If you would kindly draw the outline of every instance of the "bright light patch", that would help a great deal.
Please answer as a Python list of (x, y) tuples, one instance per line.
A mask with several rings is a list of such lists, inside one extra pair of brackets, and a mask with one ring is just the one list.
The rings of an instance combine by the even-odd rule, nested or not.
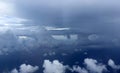
[(29, 37), (25, 36), (18, 36), (19, 39), (27, 39)]
[(2, 0), (1, 2), (0, 0), (0, 15), (13, 14), (14, 12), (14, 8), (13, 4)]
[(62, 35), (52, 35), (53, 38), (57, 40), (67, 40), (68, 38), (66, 36)]
[(46, 30), (69, 30), (71, 28), (62, 28), (50, 27), (45, 27)]

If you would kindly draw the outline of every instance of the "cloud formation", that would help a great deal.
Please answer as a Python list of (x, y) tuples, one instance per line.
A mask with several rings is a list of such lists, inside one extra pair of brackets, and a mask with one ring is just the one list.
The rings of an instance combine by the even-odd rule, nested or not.
[(73, 70), (73, 72), (84, 73), (88, 73), (88, 71), (84, 68), (79, 67), (81, 66), (73, 66), (72, 72)]
[(16, 68), (11, 71), (11, 73), (32, 73), (36, 72), (39, 68), (38, 66), (34, 66), (30, 65), (22, 64), (19, 69), (18, 71)]
[(48, 60), (44, 60), (43, 69), (44, 67), (44, 69), (43, 73), (65, 73), (65, 71), (67, 67), (68, 66), (65, 66), (57, 60), (55, 60), (52, 62)]
[(87, 57), (84, 61), (85, 64), (88, 70), (92, 73), (103, 73), (104, 71), (108, 71), (107, 70), (106, 66), (101, 63), (98, 63), (97, 60), (92, 59), (88, 58)]
[[(90, 1), (88, 0), (65, 0), (67, 1), (61, 0), (50, 0), (52, 1), (46, 0), (47, 1), (40, 0), (42, 1), (34, 0), (19, 0), (21, 1), (16, 0), (11, 2), (15, 5), (14, 11), (18, 14), (17, 18), (18, 17), (25, 19), (30, 20), (32, 21), (26, 21), (24, 24), (24, 25), (31, 26), (31, 25), (39, 27), (40, 26), (44, 27), (43, 29), (47, 28), (47, 29), (51, 30), (55, 30), (55, 31), (59, 30), (58, 35), (61, 31), (62, 30), (67, 30), (72, 33), (75, 34), (76, 32), (80, 32), (76, 34), (78, 35), (79, 33), (81, 39), (77, 40), (79, 41), (83, 40), (83, 42), (79, 42), (79, 44), (84, 44), (88, 46), (92, 46), (93, 45), (99, 47), (106, 47), (104, 46), (110, 47), (107, 45), (111, 44), (110, 48), (111, 47), (115, 46), (120, 43), (119, 32), (119, 23), (120, 16), (119, 18), (120, 8), (119, 10), (120, 2), (117, 0), (112, 1), (106, 0), (97, 1), (95, 0)], [(118, 42), (113, 42), (114, 39), (117, 39)], [(67, 33), (63, 32), (61, 32), (65, 34)], [(51, 36), (48, 32), (47, 35), (48, 33), (51, 38)], [(61, 38), (61, 35), (60, 37), (56, 37), (58, 38)], [(62, 37), (63, 38), (67, 39), (66, 38), (66, 37)], [(69, 28), (71, 30), (68, 30)], [(44, 37), (44, 35), (41, 36)], [(116, 46), (119, 47), (119, 45)], [(85, 34), (87, 35), (82, 35)], [(45, 31), (44, 33), (46, 33)], [(96, 44), (97, 43), (99, 44)]]
[(120, 69), (120, 65), (116, 65), (115, 62), (111, 59), (109, 59), (108, 62), (108, 64), (111, 68), (116, 69)]
[[(8, 49), (12, 46), (13, 46), (17, 49), (19, 49), (25, 47), (35, 48), (37, 44), (37, 46), (41, 44), (45, 44), (47, 47), (49, 42), (50, 45), (59, 45), (59, 43), (67, 43), (74, 42), (74, 41), (81, 46), (89, 48), (89, 47), (96, 48), (103, 47), (101, 48), (107, 47), (112, 48), (115, 46), (119, 47), (120, 42), (119, 29), (119, 19), (120, 19), (119, 15), (120, 11), (119, 6), (120, 6), (119, 1), (115, 0), (116, 1), (111, 1), (105, 0), (107, 1), (101, 0), (102, 1), (91, 0), (93, 1), (85, 0), (86, 1), (80, 0), (65, 0), (67, 1), (61, 0), (56, 0), (58, 1), (53, 0), (49, 1), (49, 0), (44, 1), (42, 0), (41, 1), (35, 0), (19, 0), (21, 1), (15, 0), (1, 0), (0, 3), (0, 12), (1, 10), (0, 14), (0, 33), (4, 33), (0, 35), (0, 37), (5, 37), (4, 39), (0, 39), (1, 47), (1, 54), (4, 54), (3, 48), (5, 47), (6, 48), (7, 46), (7, 52), (12, 51)], [(13, 38), (9, 37), (10, 35), (14, 36)], [(57, 33), (59, 35), (51, 35)], [(15, 43), (17, 44), (13, 44), (13, 42)], [(10, 38), (8, 39), (5, 38)], [(9, 40), (9, 44), (8, 41), (8, 40)], [(63, 42), (58, 42), (61, 41)], [(19, 47), (17, 46), (20, 45)]]
[(110, 59), (108, 61), (108, 65), (106, 64), (100, 63), (96, 60), (91, 58), (85, 58), (84, 60), (84, 64), (83, 62), (84, 66), (77, 65), (73, 65), (71, 68), (69, 65), (64, 65), (57, 60), (53, 60), (53, 62), (52, 62), (48, 60), (44, 60), (43, 67), (44, 68), (43, 72), (46, 73), (64, 73), (68, 70), (72, 72), (72, 73), (76, 72), (77, 73), (106, 73), (110, 72), (111, 70), (109, 71), (109, 68), (106, 67), (109, 66), (112, 68), (113, 68), (113, 70), (120, 69), (119, 65), (115, 65), (114, 61)]
[[(69, 71), (73, 73), (75, 72), (78, 73), (107, 73), (111, 71), (112, 70), (108, 70), (110, 69), (106, 67), (109, 66), (115, 70), (115, 71), (119, 69), (120, 69), (120, 66), (119, 65), (115, 65), (114, 61), (111, 59), (108, 60), (108, 65), (106, 64), (107, 65), (98, 62), (97, 60), (90, 58), (86, 58), (85, 57), (84, 62), (83, 64), (86, 66), (74, 65), (72, 67), (68, 65), (64, 65), (63, 63), (59, 62), (59, 60), (54, 60), (52, 61), (48, 60), (44, 60), (43, 66), (41, 66), (45, 69), (43, 69), (43, 73), (67, 73), (65, 72)], [(39, 71), (39, 67), (38, 66), (34, 66), (27, 64), (29, 65), (25, 64), (23, 64), (18, 68), (20, 69), (15, 68), (9, 73), (35, 73), (38, 69)]]

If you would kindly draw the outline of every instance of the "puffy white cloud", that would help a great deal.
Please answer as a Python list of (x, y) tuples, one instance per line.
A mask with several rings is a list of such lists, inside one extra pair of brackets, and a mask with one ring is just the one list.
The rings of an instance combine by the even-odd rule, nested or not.
[(111, 68), (116, 69), (120, 69), (120, 65), (116, 65), (115, 62), (111, 59), (109, 59), (108, 62), (108, 64)]
[(19, 67), (21, 68), (18, 70), (16, 68), (11, 71), (11, 73), (32, 73), (36, 72), (39, 68), (38, 66), (35, 66), (23, 64)]
[(23, 64), (20, 66), (20, 73), (33, 73), (39, 69), (39, 67), (38, 66), (34, 66)]
[(52, 62), (48, 60), (44, 60), (44, 65), (43, 63), (44, 71), (42, 72), (47, 73), (65, 73), (65, 71), (67, 68), (67, 66), (65, 66), (57, 60), (55, 60)]
[(79, 67), (81, 66), (73, 66), (72, 72), (73, 71), (80, 73), (88, 73), (88, 71), (84, 68)]
[(84, 61), (85, 64), (88, 70), (93, 73), (102, 73), (103, 71), (107, 71), (107, 67), (106, 69), (105, 65), (102, 64), (97, 62), (97, 60), (91, 59), (90, 58), (86, 58)]
[(65, 70), (70, 70), (71, 72), (84, 73), (102, 73), (106, 71), (107, 71), (107, 69), (105, 65), (101, 63), (98, 63), (97, 60), (92, 59), (88, 58), (84, 59), (84, 64), (86, 65), (86, 69), (84, 66), (83, 68), (78, 65), (73, 65), (72, 69), (69, 65), (64, 65), (57, 60), (55, 60), (52, 62), (48, 60), (44, 60), (43, 69), (44, 67), (43, 73), (64, 73), (67, 71)]
[[(89, 58), (85, 58), (84, 61), (84, 63), (86, 67), (82, 67), (78, 65), (73, 65), (73, 67), (71, 67), (68, 65), (64, 65), (57, 60), (49, 61), (51, 60), (44, 60), (43, 67), (44, 68), (43, 73), (66, 73), (66, 70), (68, 70), (72, 72), (83, 73), (102, 73), (108, 71), (106, 66), (103, 64), (98, 62), (97, 60)], [(22, 64), (18, 70), (16, 68), (11, 71), (10, 73), (32, 73), (36, 72), (39, 68), (38, 66), (34, 66), (30, 65)], [(112, 59), (109, 59), (108, 64), (110, 67), (116, 70), (116, 69), (120, 69), (120, 65), (116, 65)]]

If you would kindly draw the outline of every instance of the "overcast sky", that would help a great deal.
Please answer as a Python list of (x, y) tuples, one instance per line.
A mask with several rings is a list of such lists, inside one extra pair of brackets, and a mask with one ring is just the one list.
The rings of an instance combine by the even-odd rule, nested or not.
[[(26, 38), (35, 42), (39, 42), (42, 40), (36, 41), (35, 37), (36, 38), (38, 38), (40, 35), (40, 38), (45, 36), (42, 34), (46, 33), (44, 29), (47, 28), (50, 30), (66, 30), (66, 29), (74, 33), (73, 30), (77, 31), (75, 32), (89, 33), (85, 38), (89, 40), (89, 41), (84, 40), (86, 44), (90, 45), (89, 46), (95, 46), (96, 44), (96, 42), (101, 42), (98, 44), (107, 45), (105, 44), (110, 45), (119, 46), (120, 40), (120, 28), (120, 11), (119, 6), (120, 8), (120, 2), (117, 0), (110, 0), (112, 1), (106, 0), (62, 0), (0, 0), (0, 31), (1, 33), (5, 33), (9, 30), (12, 31), (13, 34), (18, 36), (18, 38), (26, 39)], [(57, 36), (57, 38), (64, 38), (64, 36)], [(24, 34), (31, 36), (32, 37), (25, 36)], [(72, 36), (75, 40), (76, 37), (72, 35)], [(22, 37), (17, 35), (21, 35), (22, 33)], [(95, 43), (91, 45), (90, 44), (92, 43)], [(82, 35), (81, 33), (79, 34)], [(79, 42), (82, 43), (84, 42)]]

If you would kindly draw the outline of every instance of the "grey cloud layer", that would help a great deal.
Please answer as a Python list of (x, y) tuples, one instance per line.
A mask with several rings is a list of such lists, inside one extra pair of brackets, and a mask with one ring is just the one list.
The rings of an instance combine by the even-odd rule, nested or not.
[(47, 0), (43, 1), (33, 0), (28, 1), (28, 0), (24, 0), (19, 1), (15, 1), (16, 6), (16, 10), (18, 11), (20, 17), (26, 18), (32, 20), (34, 24), (32, 25), (43, 26), (47, 26), (64, 27), (68, 27), (76, 31), (80, 31), (84, 33), (95, 33), (101, 35), (102, 35), (102, 39), (99, 39), (103, 41), (103, 43), (107, 41), (107, 42), (120, 43), (120, 42), (116, 42), (113, 42), (114, 39), (118, 39), (116, 40), (119, 41), (120, 40), (119, 36), (120, 36), (119, 30), (120, 24), (119, 26), (120, 15), (119, 17), (120, 11), (119, 7), (120, 5), (118, 0), (112, 1), (107, 1), (109, 0), (103, 1), (105, 0), (99, 1), (94, 0), (90, 1), (86, 0), (85, 1), (79, 0), (69, 0), (64, 1), (62, 0), (58, 1), (52, 0), (51, 1)]
[[(23, 21), (19, 23), (24, 24), (21, 26), (23, 27), (18, 30), (17, 31), (15, 26), (19, 24), (12, 25), (10, 29), (12, 29), (12, 34), (16, 35), (15, 31), (19, 34), (23, 36), (28, 35), (30, 35), (30, 37), (29, 36), (25, 36), (30, 38), (26, 40), (25, 40), (28, 44), (29, 46), (29, 42), (39, 44), (40, 42), (44, 42), (45, 41), (40, 39), (43, 37), (44, 39), (44, 37), (49, 38), (46, 40), (51, 40), (51, 35), (50, 35), (44, 30), (45, 28), (43, 27), (49, 26), (54, 28), (52, 29), (56, 29), (56, 27), (61, 27), (68, 28), (70, 32), (74, 33), (74, 31), (79, 32), (82, 32), (82, 34), (80, 33), (80, 42), (77, 43), (84, 44), (86, 45), (84, 46), (97, 47), (103, 46), (104, 48), (106, 45), (111, 47), (112, 46), (118, 46), (119, 48), (120, 40), (120, 35), (119, 30), (120, 26), (119, 23), (120, 17), (119, 15), (120, 11), (119, 7), (120, 5), (118, 0), (112, 1), (105, 0), (107, 1), (101, 0), (102, 1), (90, 0), (92, 1), (87, 0), (81, 1), (83, 0), (65, 0), (67, 1), (61, 0), (50, 0), (52, 1), (47, 0), (43, 1), (44, 0), (19, 0), (21, 1), (15, 0), (10, 0), (12, 1), (5, 0), (6, 3), (10, 3), (14, 4), (15, 17), (22, 18), (27, 20), (29, 21)], [(6, 18), (13, 19), (9, 17), (7, 17), (1, 21), (4, 25), (5, 24), (4, 20), (6, 20)], [(13, 20), (12, 23), (7, 22), (7, 26), (4, 26), (8, 28), (8, 24), (9, 25), (13, 24)], [(87, 33), (89, 34), (85, 36), (83, 34), (85, 33)], [(38, 27), (36, 28), (34, 30), (34, 27)], [(11, 40), (12, 42), (15, 40)], [(15, 21), (17, 20), (12, 19)], [(61, 31), (57, 32), (60, 33)], [(46, 41), (46, 42), (50, 43), (47, 41)], [(3, 0), (1, 1), (4, 2)], [(26, 29), (28, 30), (23, 30)], [(64, 33), (66, 32), (61, 32)], [(3, 36), (5, 35), (0, 35)], [(62, 37), (65, 38), (67, 37)], [(2, 40), (5, 41), (7, 40)], [(15, 42), (17, 41), (16, 39)], [(22, 29), (22, 33), (21, 31)]]

